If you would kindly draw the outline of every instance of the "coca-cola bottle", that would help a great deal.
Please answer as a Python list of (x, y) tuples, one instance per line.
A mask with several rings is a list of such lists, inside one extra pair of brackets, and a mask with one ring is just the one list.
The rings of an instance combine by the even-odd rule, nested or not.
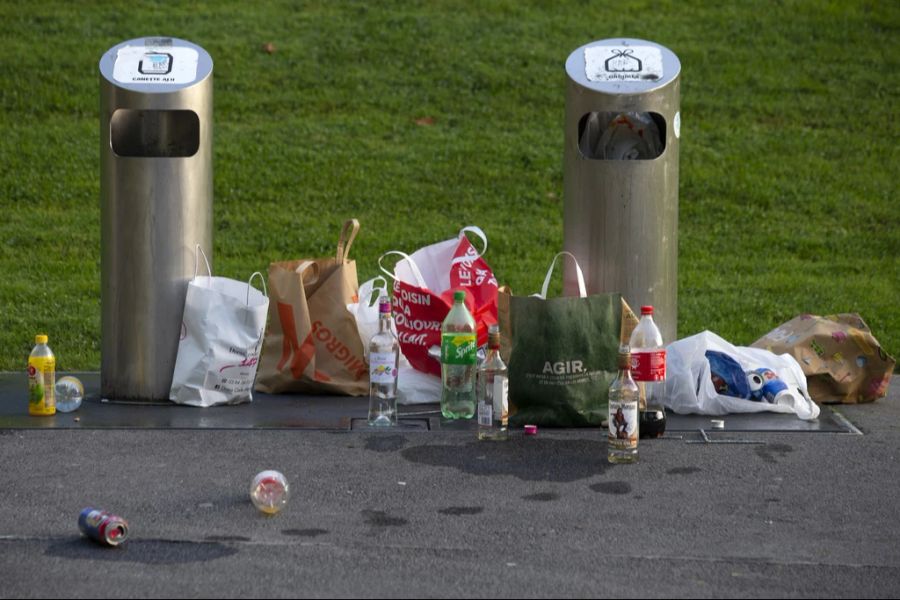
[(641, 390), (640, 417), (640, 438), (660, 437), (665, 433), (666, 417), (664, 402), (666, 367), (666, 353), (660, 331), (653, 319), (654, 306), (646, 305), (641, 307), (641, 319), (633, 331), (630, 340), (633, 378)]

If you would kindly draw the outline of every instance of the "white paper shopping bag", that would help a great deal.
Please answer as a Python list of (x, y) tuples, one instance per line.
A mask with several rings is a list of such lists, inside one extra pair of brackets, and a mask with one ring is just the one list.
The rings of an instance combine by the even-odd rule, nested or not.
[[(259, 273), (254, 273), (247, 282), (212, 276), (197, 276), (195, 267), (195, 275), (188, 285), (183, 316), (182, 329), (169, 399), (177, 403), (203, 407), (224, 404), (236, 404), (250, 401), (265, 327), (269, 301), (266, 293), (260, 292), (251, 285), (253, 278), (259, 276), (265, 289), (264, 277)], [(203, 252), (198, 248), (198, 256)]]

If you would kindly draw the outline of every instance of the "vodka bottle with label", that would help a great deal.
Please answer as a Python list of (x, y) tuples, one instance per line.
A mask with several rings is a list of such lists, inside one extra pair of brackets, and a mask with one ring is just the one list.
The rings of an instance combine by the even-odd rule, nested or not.
[(457, 289), (454, 293), (454, 303), (442, 325), (441, 363), (442, 371), (442, 385), (441, 408), (442, 415), (448, 419), (469, 419), (474, 416), (476, 408), (476, 396), (475, 391), (477, 348), (476, 323), (465, 304), (465, 292)]
[(500, 334), (498, 325), (490, 325), (488, 335), (488, 353), (485, 360), (479, 367), (477, 373), (478, 429), (478, 439), (503, 440), (508, 438), (507, 432), (508, 426), (508, 368), (500, 356)]
[(370, 396), (369, 402), (368, 423), (371, 426), (392, 426), (397, 424), (397, 388), (399, 357), (399, 343), (394, 331), (390, 300), (385, 295), (379, 299), (379, 330), (372, 338), (369, 345)]
[(638, 405), (639, 390), (631, 375), (632, 358), (627, 348), (623, 348), (619, 350), (618, 361), (618, 375), (609, 388), (608, 449), (608, 459), (610, 463), (632, 463), (638, 460), (639, 415)]
[(666, 367), (666, 352), (660, 331), (653, 319), (653, 306), (641, 306), (641, 319), (633, 331), (629, 343), (632, 356), (632, 374), (641, 391), (642, 402), (640, 407), (641, 419), (640, 433), (642, 438), (660, 437), (664, 434), (666, 425), (666, 413), (663, 400), (665, 389)]

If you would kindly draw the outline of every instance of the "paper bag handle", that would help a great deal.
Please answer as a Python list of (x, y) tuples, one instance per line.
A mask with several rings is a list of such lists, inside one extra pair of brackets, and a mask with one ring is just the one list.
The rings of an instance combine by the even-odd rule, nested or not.
[(207, 257), (200, 244), (196, 244), (195, 251), (195, 263), (194, 278), (195, 280), (198, 274), (199, 264), (199, 259), (202, 254), (204, 261), (207, 268), (208, 277), (212, 277), (210, 265)]
[(468, 232), (475, 234), (483, 243), (483, 247), (479, 253), (474, 257), (468, 256), (462, 256), (454, 258), (450, 263), (454, 265), (463, 262), (470, 262), (479, 258), (485, 254), (488, 244), (486, 235), (481, 228), (473, 225), (464, 227), (460, 230), (459, 235), (460, 238), (464, 236)]
[(396, 280), (394, 273), (388, 270), (383, 266), (382, 261), (387, 255), (399, 255), (409, 263), (417, 284), (421, 289), (428, 289), (420, 270), (412, 258), (402, 251), (387, 251), (379, 257), (378, 262), (379, 268), (392, 280)]
[(552, 274), (557, 261), (560, 256), (567, 255), (572, 259), (575, 265), (577, 281), (579, 290), (579, 296), (583, 298), (587, 297), (586, 288), (583, 273), (577, 260), (573, 254), (567, 251), (560, 251), (554, 258), (547, 272), (542, 288), (541, 293), (537, 296), (543, 299), (546, 299)]
[(354, 218), (346, 221), (343, 226), (338, 242), (336, 256), (337, 262), (342, 263), (348, 260), (349, 252), (353, 242), (358, 233), (360, 228), (360, 224), (358, 220)]
[[(311, 260), (307, 260), (300, 263), (298, 267), (295, 269), (295, 273), (301, 276), (301, 280), (305, 283), (313, 284), (318, 280), (320, 273), (320, 266), (318, 262)], [(304, 275), (306, 270), (311, 267), (313, 267), (313, 277), (307, 282)]]
[(252, 287), (252, 282), (255, 277), (259, 276), (262, 283), (264, 296), (268, 297), (267, 289), (264, 277), (261, 272), (257, 271), (252, 274), (248, 280), (247, 284), (248, 286), (247, 292), (246, 303), (249, 307), (250, 288)]

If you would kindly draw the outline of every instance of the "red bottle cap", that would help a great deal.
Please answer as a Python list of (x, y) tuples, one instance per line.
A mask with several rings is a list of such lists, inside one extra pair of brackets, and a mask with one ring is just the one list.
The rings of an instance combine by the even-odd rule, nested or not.
[(654, 309), (652, 305), (643, 305), (641, 308), (641, 314), (644, 315), (651, 315), (654, 313)]
[(536, 425), (525, 425), (524, 427), (524, 431), (525, 435), (537, 435), (537, 429), (538, 429)]

